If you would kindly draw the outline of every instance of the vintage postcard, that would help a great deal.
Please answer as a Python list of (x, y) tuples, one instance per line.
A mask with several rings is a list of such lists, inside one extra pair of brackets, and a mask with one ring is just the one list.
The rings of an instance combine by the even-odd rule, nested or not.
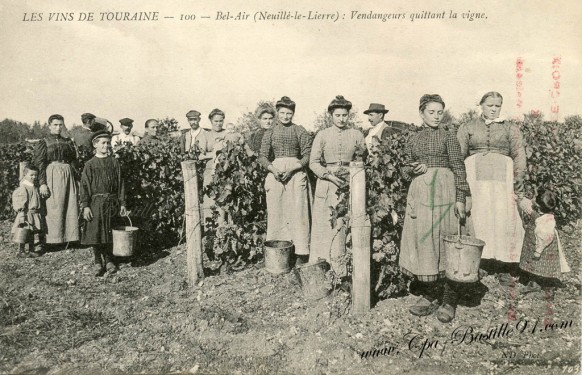
[(574, 1), (393, 1), (125, 0), (4, 1), (0, 2), (0, 75), (3, 86), (0, 97), (0, 374), (192, 373), (207, 374), (572, 374), (581, 372), (580, 226), (582, 99), (581, 3)]

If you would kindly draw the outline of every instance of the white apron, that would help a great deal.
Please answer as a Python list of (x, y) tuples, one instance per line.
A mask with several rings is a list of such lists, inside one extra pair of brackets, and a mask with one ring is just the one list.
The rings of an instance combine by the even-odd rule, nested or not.
[[(307, 174), (302, 170), (298, 170), (285, 185), (276, 180), (271, 172), (268, 174), (265, 181), (265, 185), (267, 206), (267, 240), (281, 240), (292, 241), (294, 245), (296, 254), (301, 255), (309, 255), (310, 228), (310, 192)], [(271, 164), (282, 172), (292, 165), (295, 165), (299, 159), (291, 157), (276, 158)]]
[(483, 251), (482, 258), (487, 259), (494, 259), (504, 262), (519, 262), (525, 233), (517, 208), (517, 201), (514, 192), (513, 161), (510, 157), (497, 153), (490, 152), (472, 155), (465, 160), (467, 179), (470, 186), (472, 198), (472, 207), (471, 214), (475, 236), (486, 243)]

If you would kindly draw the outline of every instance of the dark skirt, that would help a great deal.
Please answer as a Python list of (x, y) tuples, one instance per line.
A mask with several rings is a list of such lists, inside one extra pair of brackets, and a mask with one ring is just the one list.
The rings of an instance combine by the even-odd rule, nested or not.
[(536, 261), (534, 258), (536, 247), (535, 222), (533, 221), (526, 226), (524, 243), (520, 261), (520, 268), (525, 271), (541, 277), (554, 278), (559, 279), (561, 276), (560, 258), (557, 238), (554, 238), (554, 240), (542, 253), (540, 258)]
[(117, 222), (116, 218), (120, 208), (119, 202), (117, 196), (99, 195), (92, 196), (90, 207), (94, 218), (90, 221), (85, 221), (83, 228), (83, 233), (81, 243), (87, 245), (104, 244), (108, 244), (112, 243), (112, 222)]

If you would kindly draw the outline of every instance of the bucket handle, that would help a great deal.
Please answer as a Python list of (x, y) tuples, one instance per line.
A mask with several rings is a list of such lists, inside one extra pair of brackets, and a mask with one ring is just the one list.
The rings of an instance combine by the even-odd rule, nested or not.
[(130, 226), (131, 227), (133, 227), (132, 222), (129, 216), (129, 213), (125, 213), (127, 214), (121, 217), (125, 217), (129, 220)]
[(18, 225), (18, 228), (22, 228), (31, 230), (33, 229), (33, 225), (29, 222), (26, 220), (24, 221)]
[(457, 227), (458, 231), (457, 236), (458, 234), (458, 239), (456, 243), (455, 242), (455, 247), (458, 249), (464, 248), (461, 242), (461, 222), (459, 218), (458, 222), (458, 226)]

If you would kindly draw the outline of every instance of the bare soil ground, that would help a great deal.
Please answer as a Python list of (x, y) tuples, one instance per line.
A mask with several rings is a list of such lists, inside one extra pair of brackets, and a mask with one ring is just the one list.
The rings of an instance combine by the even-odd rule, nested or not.
[[(9, 242), (10, 223), (4, 222), (0, 226), (0, 373), (57, 374), (105, 373), (294, 374), (463, 374), (547, 374), (580, 373), (580, 231), (562, 237), (572, 270), (550, 303), (542, 292), (530, 292), (525, 286), (503, 287), (491, 274), (481, 279), (484, 296), (478, 306), (468, 301), (457, 309), (457, 318), (450, 324), (441, 324), (434, 315), (420, 318), (408, 314), (408, 307), (418, 298), (412, 295), (380, 301), (364, 316), (351, 316), (349, 293), (335, 290), (330, 297), (314, 302), (306, 302), (294, 273), (273, 276), (259, 265), (234, 273), (206, 277), (202, 285), (187, 287), (184, 245), (168, 249), (154, 257), (142, 257), (122, 264), (119, 274), (96, 279), (92, 274), (90, 249), (72, 248), (48, 253), (37, 259), (16, 258), (15, 244)], [(362, 358), (362, 352), (384, 348), (381, 354)]]

